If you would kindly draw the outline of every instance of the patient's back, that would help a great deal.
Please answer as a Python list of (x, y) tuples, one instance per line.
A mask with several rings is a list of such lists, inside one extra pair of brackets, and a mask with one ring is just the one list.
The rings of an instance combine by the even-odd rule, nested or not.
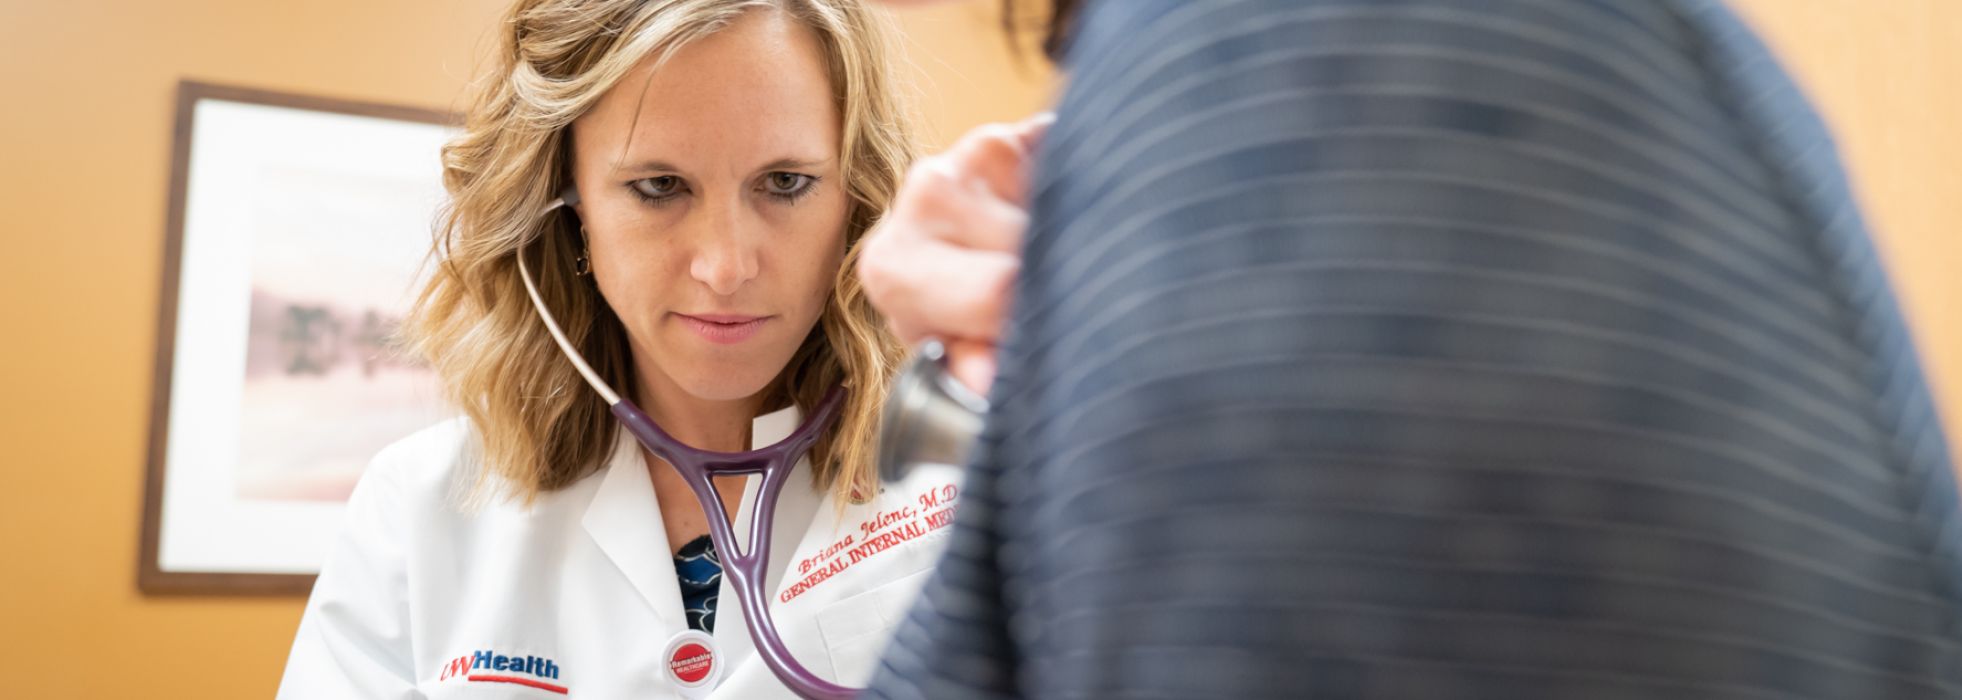
[(1932, 698), (1962, 695), (1957, 623), (1957, 505), (1945, 446), (1906, 333), (1824, 128), (1761, 44), (1721, 5), (1690, 0), (1118, 1), (1092, 3), (1069, 54), (1072, 82), (1043, 150), (1024, 269), (989, 420), (948, 557), (889, 653), (870, 697)]

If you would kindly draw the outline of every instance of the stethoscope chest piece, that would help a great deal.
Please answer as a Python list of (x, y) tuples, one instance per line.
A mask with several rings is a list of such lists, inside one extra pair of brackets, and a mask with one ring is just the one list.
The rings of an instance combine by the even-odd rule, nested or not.
[(983, 426), (988, 407), (987, 399), (969, 390), (947, 372), (945, 347), (938, 340), (928, 340), (917, 349), (913, 357), (895, 378), (886, 403), (882, 421), (878, 467), (882, 480), (887, 483), (902, 482), (917, 467), (928, 464), (963, 466)]

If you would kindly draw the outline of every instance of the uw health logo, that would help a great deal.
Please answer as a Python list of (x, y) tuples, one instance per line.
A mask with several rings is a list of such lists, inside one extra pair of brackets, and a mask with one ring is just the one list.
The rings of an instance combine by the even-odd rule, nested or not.
[(541, 689), (560, 694), (568, 694), (568, 687), (546, 681), (559, 679), (559, 668), (552, 659), (534, 656), (501, 655), (489, 650), (480, 650), (451, 660), (443, 666), (439, 681), (458, 679), (470, 682), (510, 683)]

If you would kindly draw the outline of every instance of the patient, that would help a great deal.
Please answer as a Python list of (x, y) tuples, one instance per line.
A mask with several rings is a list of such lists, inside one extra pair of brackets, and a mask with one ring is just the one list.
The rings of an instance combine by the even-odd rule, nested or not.
[[(1723, 6), (1706, 0), (1092, 1), (1062, 44), (1071, 84), (1041, 145), (1026, 194), (1011, 175), (972, 175), (1003, 202), (1027, 206), (1027, 233), (922, 231), (957, 204), (902, 193), (860, 266), (874, 297), (909, 335), (952, 334), (969, 349), (970, 382), (1000, 371), (949, 555), (893, 644), (867, 697), (1302, 698), (1926, 698), (1962, 696), (1956, 501), (1947, 451), (1904, 326), (1822, 125), (1760, 42)], [(1007, 287), (934, 291), (930, 263), (901, 274), (906, 251), (992, 255)], [(1039, 126), (985, 133), (956, 152), (1012, 154)], [(1005, 332), (992, 332), (989, 307), (1008, 308)], [(954, 309), (952, 328), (921, 311)]]

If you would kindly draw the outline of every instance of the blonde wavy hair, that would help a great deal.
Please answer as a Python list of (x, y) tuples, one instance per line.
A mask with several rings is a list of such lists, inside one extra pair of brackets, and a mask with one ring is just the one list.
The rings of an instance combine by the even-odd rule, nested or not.
[(402, 328), (406, 347), (438, 371), (448, 397), (473, 422), (481, 466), (462, 497), (467, 507), (480, 507), (492, 492), (485, 484), (497, 476), (503, 493), (531, 504), (539, 494), (565, 487), (596, 470), (612, 452), (619, 428), (604, 400), (586, 386), (535, 315), (519, 277), (516, 258), (522, 251), (544, 298), (572, 342), (607, 384), (625, 393), (636, 387), (625, 328), (587, 278), (574, 275), (578, 223), (568, 208), (544, 216), (540, 212), (570, 181), (570, 125), (646, 58), (662, 62), (682, 46), (718, 31), (745, 12), (766, 8), (780, 11), (818, 36), (842, 122), (840, 170), (851, 201), (845, 235), (848, 250), (818, 324), (767, 392), (764, 405), (769, 411), (795, 403), (808, 416), (828, 389), (843, 382), (849, 393), (835, 424), (809, 453), (816, 483), (837, 493), (840, 503), (864, 501), (877, 490), (874, 461), (880, 406), (904, 350), (864, 295), (854, 271), (859, 240), (889, 204), (916, 149), (892, 74), (889, 20), (862, 0), (520, 0), (506, 16), (492, 71), (469, 98), (463, 133), (442, 148), (444, 180), (451, 201), (438, 216), (428, 278)]

